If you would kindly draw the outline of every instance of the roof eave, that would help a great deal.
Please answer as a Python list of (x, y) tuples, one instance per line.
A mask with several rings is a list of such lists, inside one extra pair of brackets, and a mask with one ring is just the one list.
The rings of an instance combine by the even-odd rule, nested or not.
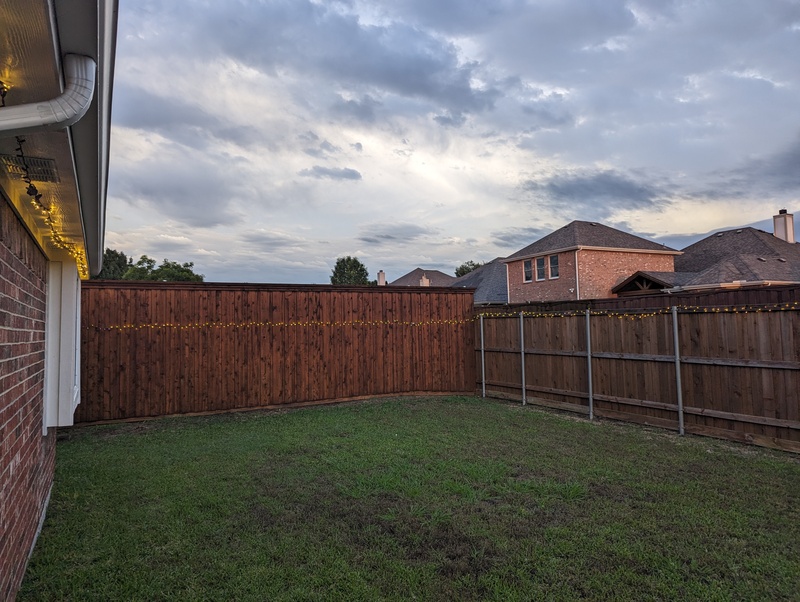
[(673, 249), (641, 249), (619, 248), (577, 245), (568, 247), (549, 250), (503, 259), (501, 261), (506, 264), (538, 257), (573, 251), (582, 250), (635, 253), (642, 254), (656, 254), (671, 255), (676, 256), (684, 253)]
[(95, 275), (101, 271), (103, 258), (110, 144), (111, 109), (116, 43), (118, 0), (55, 0), (55, 7), (61, 55), (73, 53), (91, 56), (97, 64), (97, 83), (94, 98), (87, 114), (70, 128), (73, 158), (78, 190), (84, 242), (90, 273)]
[(767, 286), (774, 286), (795, 285), (800, 284), (800, 281), (761, 280), (757, 281), (737, 281), (713, 283), (679, 286), (670, 288), (662, 289), (662, 292), (671, 293), (711, 289), (734, 289), (750, 287)]

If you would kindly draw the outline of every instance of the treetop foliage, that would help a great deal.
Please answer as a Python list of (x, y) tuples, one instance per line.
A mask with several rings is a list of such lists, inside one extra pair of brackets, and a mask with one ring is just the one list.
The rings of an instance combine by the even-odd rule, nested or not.
[(96, 278), (119, 280), (137, 280), (171, 282), (182, 281), (204, 282), (204, 275), (194, 273), (194, 262), (181, 263), (165, 259), (158, 267), (156, 260), (143, 254), (135, 264), (132, 258), (127, 258), (124, 253), (111, 249), (105, 249), (103, 267), (100, 273)]
[(455, 269), (455, 277), (460, 277), (467, 274), (484, 265), (484, 263), (479, 262), (475, 262), (471, 260), (468, 260)]
[(368, 270), (365, 265), (356, 257), (345, 256), (337, 258), (335, 266), (332, 271), (330, 281), (332, 285), (370, 285)]

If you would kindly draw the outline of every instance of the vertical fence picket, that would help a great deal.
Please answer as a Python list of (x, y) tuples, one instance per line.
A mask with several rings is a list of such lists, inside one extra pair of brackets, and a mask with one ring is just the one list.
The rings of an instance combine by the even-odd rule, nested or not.
[(592, 364), (592, 353), (591, 330), (591, 314), (590, 309), (585, 309), (586, 329), (586, 345), (587, 367), (588, 396), (589, 416), (590, 421), (594, 419), (594, 402), (593, 387)]
[(486, 387), (485, 364), (485, 351), (484, 328), (484, 314), (480, 314), (480, 337), (481, 371), (482, 393), (482, 397), (486, 398)]
[(526, 390), (526, 376), (525, 353), (524, 324), (524, 312), (520, 311), (520, 344), (521, 366), (521, 377), (522, 399), (522, 405), (526, 405), (527, 401)]
[(680, 436), (685, 434), (684, 427), (684, 414), (681, 375), (681, 365), (679, 341), (678, 315), (676, 306), (672, 306), (671, 311), (672, 315), (674, 350), (675, 371), (676, 385), (676, 391), (678, 411), (679, 432)]

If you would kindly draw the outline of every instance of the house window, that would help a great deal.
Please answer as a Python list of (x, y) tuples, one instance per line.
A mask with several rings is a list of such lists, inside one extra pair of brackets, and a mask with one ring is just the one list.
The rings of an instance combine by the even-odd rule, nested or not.
[(525, 260), (523, 264), (524, 270), (524, 282), (532, 282), (532, 260)]
[(537, 257), (536, 260), (536, 280), (538, 281), (545, 280), (546, 276), (545, 267), (545, 257)]
[(558, 258), (557, 254), (549, 257), (550, 279), (558, 278), (559, 274)]

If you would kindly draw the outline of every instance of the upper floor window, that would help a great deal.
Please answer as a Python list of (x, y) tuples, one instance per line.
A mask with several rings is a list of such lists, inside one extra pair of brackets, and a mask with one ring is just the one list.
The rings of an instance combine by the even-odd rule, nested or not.
[(532, 282), (532, 260), (526, 260), (523, 262), (524, 272), (524, 282)]
[(536, 279), (537, 281), (541, 280), (545, 280), (546, 276), (545, 265), (545, 257), (537, 257), (536, 260)]
[(558, 278), (559, 274), (558, 255), (553, 255), (549, 257), (550, 279)]

